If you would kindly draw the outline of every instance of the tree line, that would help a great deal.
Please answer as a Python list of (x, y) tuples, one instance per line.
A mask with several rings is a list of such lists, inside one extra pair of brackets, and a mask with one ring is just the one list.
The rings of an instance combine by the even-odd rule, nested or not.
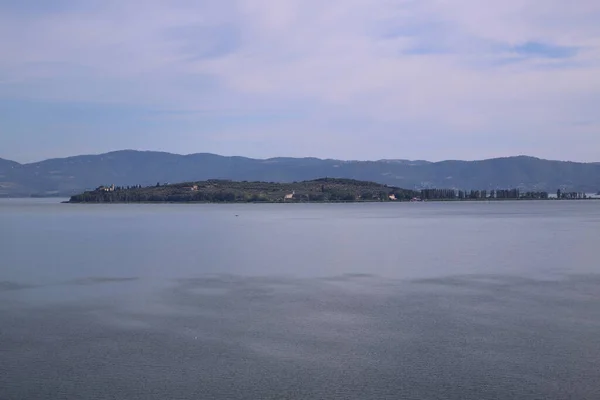
[(587, 199), (587, 195), (585, 193), (577, 192), (564, 192), (559, 189), (557, 191), (557, 198), (560, 199), (567, 199), (571, 200), (576, 199)]
[[(544, 191), (521, 191), (517, 188), (509, 189), (478, 190), (433, 189), (410, 190), (369, 182), (336, 178), (323, 178), (310, 181), (287, 183), (214, 180), (173, 184), (163, 184), (159, 182), (154, 185), (144, 187), (140, 185), (126, 186), (103, 186), (71, 197), (71, 202), (98, 203), (159, 202), (201, 202), (220, 203), (243, 202), (353, 202), (360, 201), (459, 200), (549, 199), (549, 193)], [(586, 194), (557, 190), (557, 199), (586, 199)]]
[(514, 188), (512, 189), (508, 189), (490, 190), (489, 192), (486, 190), (472, 190), (468, 191), (464, 190), (446, 189), (421, 189), (421, 199), (426, 200), (466, 200), (489, 199), (549, 199), (549, 193), (544, 191), (534, 191), (520, 192), (519, 189)]

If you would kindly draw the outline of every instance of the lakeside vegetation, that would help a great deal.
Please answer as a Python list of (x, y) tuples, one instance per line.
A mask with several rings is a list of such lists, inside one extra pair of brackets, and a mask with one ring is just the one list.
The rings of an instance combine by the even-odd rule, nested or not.
[[(154, 203), (170, 202), (179, 203), (235, 203), (260, 202), (273, 203), (296, 202), (351, 202), (428, 201), (516, 200), (545, 200), (551, 198), (547, 192), (521, 192), (517, 189), (503, 190), (476, 190), (466, 191), (450, 189), (434, 189), (410, 190), (371, 182), (337, 178), (322, 178), (307, 181), (288, 183), (212, 180), (163, 185), (159, 183), (153, 186), (143, 187), (139, 185), (131, 187), (105, 186), (70, 197), (69, 203)], [(557, 199), (585, 199), (586, 195), (579, 193), (563, 193), (558, 190)]]

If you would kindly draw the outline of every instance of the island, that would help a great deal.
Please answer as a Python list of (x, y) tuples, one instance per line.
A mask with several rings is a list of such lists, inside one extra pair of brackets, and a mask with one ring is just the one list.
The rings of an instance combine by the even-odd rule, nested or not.
[(235, 181), (225, 180), (212, 180), (172, 184), (159, 184), (143, 187), (141, 185), (124, 187), (116, 186), (103, 186), (71, 197), (68, 203), (218, 203), (236, 203), (261, 202), (265, 203), (314, 202), (408, 201), (420, 199), (420, 191), (410, 190), (376, 183), (349, 179), (327, 178), (288, 183)]
[(290, 183), (249, 181), (213, 180), (172, 184), (158, 184), (150, 186), (137, 185), (133, 186), (102, 186), (71, 197), (67, 203), (288, 203), (311, 202), (350, 202), (455, 201), (537, 200), (559, 199), (564, 200), (575, 200), (591, 198), (582, 193), (557, 191), (556, 197), (550, 197), (547, 191), (521, 191), (517, 189), (474, 190), (438, 189), (406, 189), (373, 182), (341, 178), (321, 178), (317, 179)]

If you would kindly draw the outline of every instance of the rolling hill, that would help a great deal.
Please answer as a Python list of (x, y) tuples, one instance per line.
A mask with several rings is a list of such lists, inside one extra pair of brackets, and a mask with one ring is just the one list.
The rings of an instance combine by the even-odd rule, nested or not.
[(43, 195), (67, 196), (103, 185), (145, 185), (216, 179), (229, 179), (239, 181), (291, 182), (330, 177), (371, 181), (408, 189), (435, 188), (488, 189), (519, 188), (529, 190), (545, 190), (552, 192), (559, 188), (570, 191), (597, 192), (600, 188), (600, 164), (553, 161), (524, 156), (491, 159), (478, 161), (448, 161), (436, 162), (401, 160), (355, 161), (309, 158), (286, 158), (254, 159), (242, 157), (229, 157), (206, 153), (183, 155), (159, 152), (125, 150), (97, 155), (86, 155), (48, 160), (26, 164), (0, 159), (0, 196), (20, 196)]

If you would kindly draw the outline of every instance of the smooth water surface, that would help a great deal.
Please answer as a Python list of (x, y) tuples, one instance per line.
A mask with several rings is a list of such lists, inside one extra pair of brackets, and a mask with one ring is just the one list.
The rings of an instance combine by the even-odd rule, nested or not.
[(0, 399), (516, 399), (600, 399), (600, 201), (436, 203), (219, 205), (66, 205), (53, 200), (0, 200)]

